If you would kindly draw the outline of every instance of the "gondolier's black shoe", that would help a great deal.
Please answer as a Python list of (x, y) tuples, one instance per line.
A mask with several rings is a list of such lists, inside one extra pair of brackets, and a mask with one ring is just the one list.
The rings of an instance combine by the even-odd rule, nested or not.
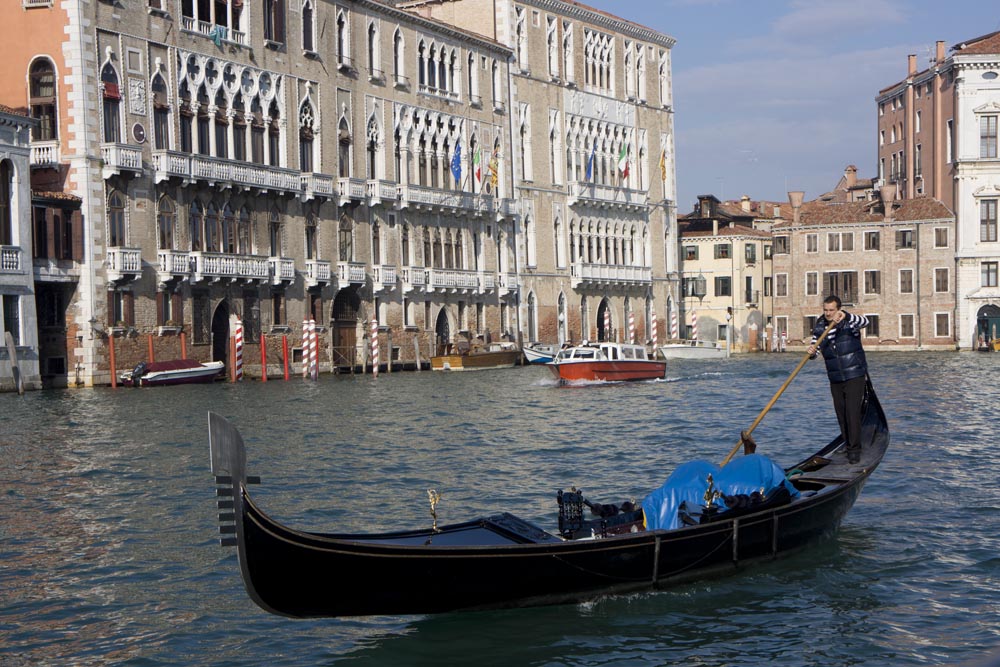
[(860, 462), (861, 455), (860, 448), (856, 449), (852, 449), (847, 451), (847, 456), (849, 464), (856, 464)]

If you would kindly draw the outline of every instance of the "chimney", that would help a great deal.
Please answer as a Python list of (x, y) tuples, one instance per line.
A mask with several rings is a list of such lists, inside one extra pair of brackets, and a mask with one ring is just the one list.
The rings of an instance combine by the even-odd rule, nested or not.
[(854, 165), (849, 165), (845, 170), (844, 174), (846, 185), (848, 189), (853, 188), (857, 183), (857, 167)]
[(910, 77), (914, 76), (917, 72), (917, 56), (914, 54), (908, 54), (908, 76)]
[(717, 236), (718, 234), (718, 219), (713, 218), (712, 222), (713, 224), (713, 236)]
[(937, 64), (941, 64), (945, 59), (945, 41), (936, 41), (936, 54), (935, 58)]
[(897, 187), (895, 183), (886, 183), (881, 186), (879, 193), (884, 209), (884, 222), (891, 223), (894, 217), (892, 204), (896, 198)]
[(750, 197), (747, 195), (743, 195), (741, 198), (741, 207), (742, 211), (746, 212), (750, 212), (751, 208), (750, 201)]
[(793, 224), (799, 224), (800, 220), (800, 211), (804, 196), (804, 191), (790, 191), (788, 194), (788, 198), (793, 211)]

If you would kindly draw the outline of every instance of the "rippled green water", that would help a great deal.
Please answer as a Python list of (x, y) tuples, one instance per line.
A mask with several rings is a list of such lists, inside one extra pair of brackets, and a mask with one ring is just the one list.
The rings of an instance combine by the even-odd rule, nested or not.
[[(218, 547), (205, 423), (208, 408), (233, 419), (248, 441), (250, 472), (264, 477), (254, 494), (273, 516), (297, 527), (341, 531), (399, 529), (429, 524), (426, 489), (434, 487), (445, 496), (437, 510), (442, 523), (506, 509), (554, 530), (556, 489), (576, 485), (599, 501), (641, 497), (660, 484), (677, 463), (693, 458), (722, 459), (798, 361), (797, 355), (764, 355), (718, 362), (674, 362), (665, 382), (557, 388), (543, 368), (448, 374), (416, 373), (229, 385), (0, 395), (0, 665), (40, 664), (219, 665), (427, 664), (578, 665), (947, 665), (982, 657), (1000, 647), (1000, 505), (997, 441), (1000, 354), (870, 354), (873, 379), (891, 423), (893, 446), (836, 537), (790, 557), (726, 577), (654, 593), (597, 600), (586, 605), (431, 616), (298, 621), (271, 616), (254, 607), (243, 589), (233, 551)], [(755, 432), (761, 450), (787, 465), (829, 440), (836, 428), (824, 373), (816, 362), (807, 367)]]

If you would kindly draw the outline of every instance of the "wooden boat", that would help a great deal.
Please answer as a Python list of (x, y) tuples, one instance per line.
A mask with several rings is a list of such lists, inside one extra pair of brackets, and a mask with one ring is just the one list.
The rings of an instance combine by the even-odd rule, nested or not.
[(559, 349), (558, 345), (537, 343), (532, 345), (524, 345), (523, 349), (524, 355), (528, 362), (534, 364), (543, 364), (552, 362)]
[(726, 357), (726, 347), (724, 341), (688, 340), (678, 340), (659, 347), (660, 354), (665, 358), (702, 359), (720, 359)]
[(417, 614), (462, 610), (517, 607), (585, 601), (602, 595), (660, 588), (712, 574), (729, 573), (758, 560), (771, 560), (834, 532), (883, 458), (890, 439), (885, 416), (869, 381), (865, 395), (861, 462), (849, 465), (840, 435), (814, 454), (786, 469), (786, 475), (800, 493), (796, 498), (702, 516), (700, 522), (672, 530), (632, 530), (632, 515), (585, 522), (568, 510), (560, 492), (559, 536), (506, 512), (453, 525), (382, 534), (332, 534), (301, 531), (279, 524), (258, 507), (247, 486), (260, 480), (247, 476), (244, 443), (238, 431), (222, 417), (209, 412), (209, 441), (219, 499), (222, 545), (235, 546), (244, 583), (251, 600), (267, 611), (292, 617)]
[(656, 379), (665, 377), (666, 362), (658, 360), (650, 359), (644, 346), (607, 342), (585, 344), (560, 350), (553, 361), (546, 365), (557, 379), (564, 382), (571, 381), (627, 381)]
[(431, 369), (439, 371), (448, 370), (454, 371), (477, 370), (512, 367), (518, 363), (523, 353), (514, 343), (506, 342), (488, 344), (481, 347), (470, 348), (466, 345), (457, 344), (445, 354), (431, 357)]
[(179, 359), (167, 361), (147, 363), (142, 361), (132, 370), (123, 372), (120, 376), (120, 382), (126, 386), (155, 386), (212, 382), (223, 373), (224, 363), (220, 361), (215, 361), (204, 363), (189, 359)]

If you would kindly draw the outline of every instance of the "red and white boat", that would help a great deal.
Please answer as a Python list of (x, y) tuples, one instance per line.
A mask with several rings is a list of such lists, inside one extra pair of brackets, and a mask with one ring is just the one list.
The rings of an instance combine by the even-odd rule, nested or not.
[(224, 370), (224, 364), (221, 360), (204, 363), (189, 359), (177, 359), (175, 360), (147, 363), (142, 361), (132, 370), (123, 372), (120, 377), (121, 383), (126, 386), (154, 386), (197, 383), (206, 383), (214, 381)]
[(546, 364), (556, 378), (563, 382), (574, 381), (627, 381), (656, 379), (665, 377), (666, 362), (649, 358), (645, 346), (610, 342), (586, 343), (585, 344), (560, 350), (552, 362)]

